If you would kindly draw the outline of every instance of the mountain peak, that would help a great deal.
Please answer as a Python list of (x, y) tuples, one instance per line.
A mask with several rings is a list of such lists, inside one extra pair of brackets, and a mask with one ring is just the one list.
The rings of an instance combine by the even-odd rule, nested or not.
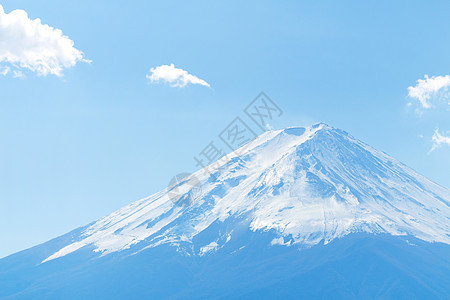
[[(206, 168), (198, 171), (191, 177), (159, 193), (131, 204), (89, 226), (72, 242), (46, 258), (44, 262), (58, 258), (86, 247), (93, 247), (94, 251), (106, 254), (129, 249), (140, 251), (145, 248), (170, 245), (189, 255), (205, 255), (223, 247), (232, 240), (240, 247), (245, 247), (247, 241), (241, 236), (243, 228), (255, 233), (271, 233), (272, 239), (269, 246), (279, 245), (304, 247), (328, 242), (355, 232), (386, 233), (393, 235), (410, 235), (423, 240), (450, 243), (449, 231), (450, 193), (448, 189), (439, 186), (390, 157), (355, 139), (345, 132), (322, 123), (308, 127), (295, 127), (266, 132), (259, 137), (241, 154), (223, 163), (213, 178)], [(174, 187), (177, 191), (174, 197)]]
[(312, 137), (314, 133), (316, 133), (322, 131), (334, 131), (347, 134), (346, 132), (333, 127), (326, 124), (327, 123), (320, 122), (313, 125), (307, 127), (303, 127), (297, 126), (288, 127), (278, 131), (285, 133), (289, 135), (300, 136), (304, 135), (305, 133), (311, 136)]
[(323, 122), (318, 122), (320, 123), (316, 123), (310, 127), (315, 128), (326, 128), (330, 129), (334, 128), (332, 127), (327, 124)]

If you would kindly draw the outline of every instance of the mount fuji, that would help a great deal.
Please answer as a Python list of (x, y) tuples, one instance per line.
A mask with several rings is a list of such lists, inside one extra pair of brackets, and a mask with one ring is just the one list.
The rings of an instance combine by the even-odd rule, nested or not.
[(133, 203), (101, 219), (48, 242), (0, 260), (0, 299), (128, 299), (159, 298), (364, 298), (450, 299), (450, 190), (431, 181), (400, 162), (360, 141), (343, 131), (321, 123), (305, 128), (298, 127), (268, 131), (246, 145), (209, 166), (178, 181), (159, 193)]

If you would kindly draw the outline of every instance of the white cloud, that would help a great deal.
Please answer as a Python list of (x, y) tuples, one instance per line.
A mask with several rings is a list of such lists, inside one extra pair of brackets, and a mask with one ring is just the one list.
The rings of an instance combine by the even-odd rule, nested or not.
[(14, 70), (13, 73), (13, 77), (16, 78), (24, 78), (25, 76), (23, 72), (19, 70)]
[(442, 76), (438, 76), (428, 77), (428, 75), (425, 75), (425, 79), (418, 79), (416, 85), (408, 87), (408, 93), (409, 97), (417, 99), (421, 104), (423, 108), (428, 109), (432, 107), (430, 101), (431, 97), (439, 94), (444, 92), (443, 96), (447, 97), (448, 88), (450, 87), (450, 75)]
[(4, 67), (0, 67), (0, 75), (5, 76), (9, 73), (10, 69), (10, 67), (6, 66)]
[(444, 145), (446, 144), (450, 146), (450, 135), (448, 136), (445, 135), (440, 133), (438, 128), (437, 130), (436, 128), (435, 132), (432, 137), (433, 144), (431, 149), (430, 152), (434, 151), (434, 150), (442, 145)]
[(62, 77), (64, 68), (74, 67), (79, 61), (90, 62), (84, 58), (84, 53), (74, 47), (74, 42), (63, 34), (61, 30), (41, 23), (40, 19), (29, 20), (27, 13), (23, 10), (15, 10), (9, 13), (5, 13), (1, 4), (0, 7), (0, 63), (9, 67), (17, 69), (15, 76), (19, 74), (23, 74), (21, 70), (26, 69), (36, 73), (40, 76), (44, 76), (51, 74)]
[(203, 86), (210, 87), (210, 85), (205, 81), (193, 75), (182, 69), (176, 68), (174, 67), (174, 63), (170, 65), (163, 65), (150, 69), (151, 74), (147, 74), (146, 77), (151, 83), (155, 83), (162, 82), (170, 83), (172, 87), (184, 87), (190, 84), (198, 84)]

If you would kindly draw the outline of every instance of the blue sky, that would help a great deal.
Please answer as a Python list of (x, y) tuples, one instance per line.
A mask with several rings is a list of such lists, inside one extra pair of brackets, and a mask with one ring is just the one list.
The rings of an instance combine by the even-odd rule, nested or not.
[[(195, 171), (194, 157), (232, 121), (260, 91), (264, 91), (283, 109), (284, 115), (270, 123), (275, 128), (310, 125), (319, 121), (343, 129), (374, 147), (384, 151), (438, 183), (450, 188), (450, 142), (444, 138), (450, 135), (450, 114), (447, 89), (443, 88), (429, 96), (430, 108), (425, 108), (418, 99), (408, 96), (408, 87), (428, 88), (435, 82), (418, 86), (417, 80), (435, 76), (445, 81), (450, 73), (450, 1), (395, 1), (249, 1), (245, 2), (175, 1), (116, 3), (109, 1), (79, 1), (73, 2), (47, 1), (0, 1), (6, 14), (16, 9), (26, 10), (29, 19), (40, 18), (42, 23), (59, 29), (74, 42), (74, 49), (83, 52), (85, 61), (62, 60), (63, 67), (59, 75), (54, 69), (37, 70), (30, 61), (28, 67), (0, 62), (0, 74), (7, 66), (11, 70), (0, 78), (0, 217), (1, 257), (45, 241), (99, 218), (131, 202), (163, 189), (175, 174)], [(150, 68), (171, 64), (186, 71), (211, 85), (188, 84), (184, 87), (174, 87), (169, 83), (149, 81)], [(22, 44), (13, 42), (14, 34), (6, 35), (0, 28), (0, 61), (3, 46), (20, 48)], [(436, 129), (441, 137), (441, 145), (430, 152)]]

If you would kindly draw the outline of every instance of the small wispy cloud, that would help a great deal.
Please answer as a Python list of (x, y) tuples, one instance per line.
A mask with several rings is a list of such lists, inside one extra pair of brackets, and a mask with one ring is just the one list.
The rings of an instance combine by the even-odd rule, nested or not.
[(13, 77), (16, 78), (25, 78), (25, 76), (23, 72), (19, 70), (14, 70), (13, 73)]
[(10, 67), (6, 66), (4, 67), (0, 67), (0, 75), (5, 76), (10, 72)]
[(203, 80), (193, 75), (182, 69), (174, 67), (174, 63), (170, 65), (163, 65), (155, 67), (150, 69), (151, 74), (147, 74), (146, 77), (151, 83), (157, 83), (161, 82), (168, 83), (173, 87), (184, 87), (190, 84), (195, 84), (210, 87), (210, 84)]
[(430, 153), (439, 147), (443, 145), (449, 145), (450, 147), (450, 135), (446, 135), (442, 133), (439, 132), (439, 129), (436, 129), (432, 137), (432, 141), (433, 143)]
[(434, 76), (430, 77), (427, 75), (424, 76), (425, 79), (418, 79), (416, 85), (408, 87), (408, 93), (409, 97), (413, 98), (418, 100), (424, 109), (428, 109), (432, 107), (430, 100), (432, 97), (440, 95), (444, 97), (448, 97), (448, 89), (450, 86), (450, 75), (440, 76)]
[(84, 58), (84, 53), (74, 47), (74, 43), (69, 37), (65, 36), (61, 30), (42, 23), (40, 19), (30, 19), (24, 10), (15, 10), (9, 13), (5, 13), (2, 5), (0, 5), (0, 63), (3, 67), (0, 71), (1, 75), (6, 76), (11, 70), (14, 77), (24, 77), (23, 71), (28, 70), (33, 72), (40, 76), (44, 76), (51, 74), (62, 77), (64, 69), (75, 66), (79, 61), (90, 62)]

